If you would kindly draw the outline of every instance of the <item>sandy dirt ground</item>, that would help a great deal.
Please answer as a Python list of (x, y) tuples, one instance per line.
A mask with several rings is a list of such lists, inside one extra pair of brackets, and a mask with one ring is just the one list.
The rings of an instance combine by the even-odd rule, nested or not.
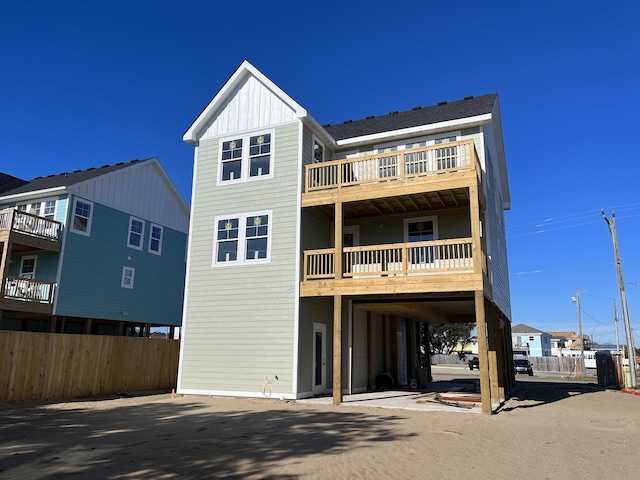
[(493, 416), (460, 412), (421, 411), (325, 405), (267, 399), (212, 398), (189, 396), (173, 398), (168, 394), (106, 400), (30, 405), (0, 404), (0, 479), (197, 479), (208, 478), (279, 479), (561, 479), (640, 478), (640, 396), (575, 383), (519, 382), (510, 399)]

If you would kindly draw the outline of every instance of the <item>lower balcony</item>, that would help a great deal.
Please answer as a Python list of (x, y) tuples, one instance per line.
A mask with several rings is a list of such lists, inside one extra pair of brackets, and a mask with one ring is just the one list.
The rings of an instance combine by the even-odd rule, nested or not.
[(482, 289), (482, 279), (487, 271), (486, 255), (480, 250), (481, 257), (480, 262), (473, 258), (472, 238), (368, 246), (348, 247), (343, 248), (342, 273), (338, 278), (335, 273), (335, 248), (304, 251), (304, 270), (301, 296), (334, 295), (337, 289), (343, 294), (442, 292)]
[(28, 279), (29, 278), (7, 276), (2, 283), (2, 287), (0, 299), (0, 309), (26, 312), (50, 314), (52, 313), (55, 288), (56, 284), (52, 282)]

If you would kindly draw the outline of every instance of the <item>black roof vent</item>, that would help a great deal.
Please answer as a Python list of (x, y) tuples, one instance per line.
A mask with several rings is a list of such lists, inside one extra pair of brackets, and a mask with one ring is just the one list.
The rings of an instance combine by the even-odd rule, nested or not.
[(321, 126), (324, 128), (326, 128), (331, 126), (331, 124), (326, 124)]
[(44, 178), (41, 176), (37, 176), (39, 177), (35, 177), (34, 180), (40, 179)]
[(48, 175), (47, 178), (50, 178), (56, 176), (55, 174), (50, 174), (52, 175)]
[(371, 116), (367, 116), (366, 119), (372, 119), (376, 117), (373, 115), (369, 115)]
[(442, 101), (437, 104), (439, 105), (445, 105), (449, 102), (446, 101)]
[(416, 106), (415, 108), (414, 106), (412, 110), (419, 110), (423, 107), (419, 106)]
[(388, 114), (393, 116), (399, 113), (398, 112), (398, 111), (392, 111)]
[(122, 165), (125, 163), (123, 162), (119, 162), (114, 165)]
[(135, 159), (130, 162), (131, 163), (136, 163), (140, 161), (139, 159)]
[(343, 122), (345, 124), (352, 123), (352, 120), (347, 120)]
[(93, 170), (96, 168), (94, 167), (91, 167), (87, 168), (87, 171)]
[(464, 97), (464, 100), (469, 100), (475, 98), (472, 96), (468, 96)]
[(106, 168), (110, 166), (107, 164), (100, 167), (101, 168)]
[(80, 168), (79, 170), (76, 170), (72, 173), (77, 173), (82, 171)]

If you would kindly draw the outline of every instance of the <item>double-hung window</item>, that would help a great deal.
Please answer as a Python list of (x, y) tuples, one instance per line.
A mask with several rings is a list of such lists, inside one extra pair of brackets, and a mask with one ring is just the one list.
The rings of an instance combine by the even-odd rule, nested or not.
[(93, 203), (88, 201), (75, 198), (73, 208), (73, 216), (71, 228), (72, 231), (84, 235), (88, 236), (90, 235), (93, 207)]
[(149, 245), (148, 252), (159, 255), (161, 254), (162, 247), (163, 227), (155, 224), (151, 224), (150, 230)]
[(215, 238), (214, 245), (213, 266), (237, 265), (270, 262), (271, 232), (271, 225), (272, 215), (270, 211), (245, 214), (220, 216), (215, 218)]
[(219, 178), (218, 183), (223, 184), (229, 182), (238, 182), (268, 178), (272, 178), (273, 164), (273, 132), (262, 132), (257, 134), (222, 140), (220, 149)]
[(142, 250), (144, 235), (144, 221), (134, 217), (130, 217), (129, 231), (128, 238), (128, 247), (133, 248), (138, 250)]

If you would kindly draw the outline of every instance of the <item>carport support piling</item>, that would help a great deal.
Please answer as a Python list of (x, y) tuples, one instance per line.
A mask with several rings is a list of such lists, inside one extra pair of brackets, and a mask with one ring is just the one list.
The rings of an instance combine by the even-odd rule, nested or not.
[(477, 332), (478, 344), (479, 368), (480, 374), (480, 384), (482, 408), (482, 413), (492, 414), (491, 395), (491, 388), (489, 374), (489, 365), (486, 321), (485, 314), (485, 301), (483, 291), (475, 291), (475, 311)]

